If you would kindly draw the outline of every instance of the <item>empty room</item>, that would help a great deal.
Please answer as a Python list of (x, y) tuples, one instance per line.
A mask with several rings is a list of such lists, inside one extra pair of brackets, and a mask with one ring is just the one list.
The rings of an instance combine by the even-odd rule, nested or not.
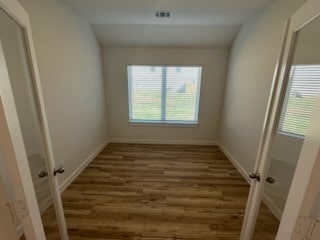
[(0, 0), (0, 240), (320, 240), (320, 0), (33, 0)]

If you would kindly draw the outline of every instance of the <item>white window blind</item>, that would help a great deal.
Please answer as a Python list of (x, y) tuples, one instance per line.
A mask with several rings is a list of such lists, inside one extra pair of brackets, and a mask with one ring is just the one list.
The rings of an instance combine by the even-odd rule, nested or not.
[(128, 66), (129, 116), (131, 122), (144, 122), (167, 123), (189, 123), (193, 124), (198, 122), (198, 114), (200, 90), (202, 67), (147, 66)]
[(283, 132), (296, 135), (305, 136), (307, 132), (320, 88), (320, 65), (294, 65), (291, 70), (288, 88), (284, 103), (280, 120), (279, 129), (282, 133)]

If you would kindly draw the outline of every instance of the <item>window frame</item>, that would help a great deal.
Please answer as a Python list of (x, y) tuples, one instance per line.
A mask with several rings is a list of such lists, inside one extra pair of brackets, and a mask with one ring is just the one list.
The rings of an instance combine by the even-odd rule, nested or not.
[[(289, 98), (290, 98), (291, 89), (294, 79), (290, 76), (286, 90), (283, 104), (282, 105), (280, 116), (278, 122), (277, 133), (281, 135), (293, 138), (301, 139), (305, 139), (306, 136), (302, 134), (286, 131), (283, 130), (283, 128), (285, 117), (288, 107)], [(316, 65), (314, 64), (298, 64), (296, 65), (292, 65), (292, 67), (301, 66), (305, 66)]]
[[(202, 80), (204, 67), (201, 65), (190, 65), (186, 64), (180, 65), (172, 65), (150, 64), (145, 65), (143, 64), (129, 64), (126, 66), (127, 72), (128, 94), (129, 112), (128, 110), (129, 116), (128, 114), (129, 119), (128, 121), (130, 125), (161, 126), (179, 126), (186, 127), (191, 126), (191, 127), (200, 125), (199, 118), (200, 108)], [(182, 67), (191, 68), (200, 68), (198, 86), (196, 96), (195, 117), (195, 121), (171, 120), (165, 120), (166, 104), (162, 104), (165, 102), (165, 98), (162, 96), (166, 96), (166, 92), (161, 94), (161, 120), (134, 120), (132, 117), (132, 105), (133, 107), (132, 100), (132, 89), (131, 84), (132, 86), (131, 75), (131, 67), (160, 67), (166, 71), (168, 67), (173, 68), (184, 68)], [(168, 82), (162, 73), (162, 82)], [(162, 84), (162, 91), (164, 89)]]

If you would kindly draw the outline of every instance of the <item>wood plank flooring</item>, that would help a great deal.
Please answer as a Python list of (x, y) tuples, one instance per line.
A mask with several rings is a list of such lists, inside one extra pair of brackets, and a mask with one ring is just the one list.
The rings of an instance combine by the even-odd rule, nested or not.
[[(70, 240), (233, 240), (239, 239), (249, 188), (247, 183), (225, 156), (218, 147), (212, 146), (149, 145), (133, 144), (109, 144), (67, 189), (62, 195)], [(276, 220), (267, 208), (263, 205), (264, 216), (258, 226), (256, 239), (273, 239), (276, 231)], [(53, 218), (54, 211), (51, 206), (43, 217), (50, 239), (59, 239), (56, 234)]]

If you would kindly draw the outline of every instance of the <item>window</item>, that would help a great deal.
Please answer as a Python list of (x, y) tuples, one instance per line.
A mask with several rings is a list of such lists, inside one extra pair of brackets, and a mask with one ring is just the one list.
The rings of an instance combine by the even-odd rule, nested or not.
[(294, 65), (291, 70), (289, 83), (286, 97), (285, 98), (279, 126), (279, 131), (282, 132), (296, 135), (305, 136), (307, 132), (311, 117), (313, 112), (320, 87), (320, 65)]
[(177, 123), (196, 124), (198, 121), (198, 114), (200, 91), (200, 87), (202, 67), (185, 67), (149, 66), (129, 66), (128, 69), (129, 112), (130, 122), (170, 123)]

